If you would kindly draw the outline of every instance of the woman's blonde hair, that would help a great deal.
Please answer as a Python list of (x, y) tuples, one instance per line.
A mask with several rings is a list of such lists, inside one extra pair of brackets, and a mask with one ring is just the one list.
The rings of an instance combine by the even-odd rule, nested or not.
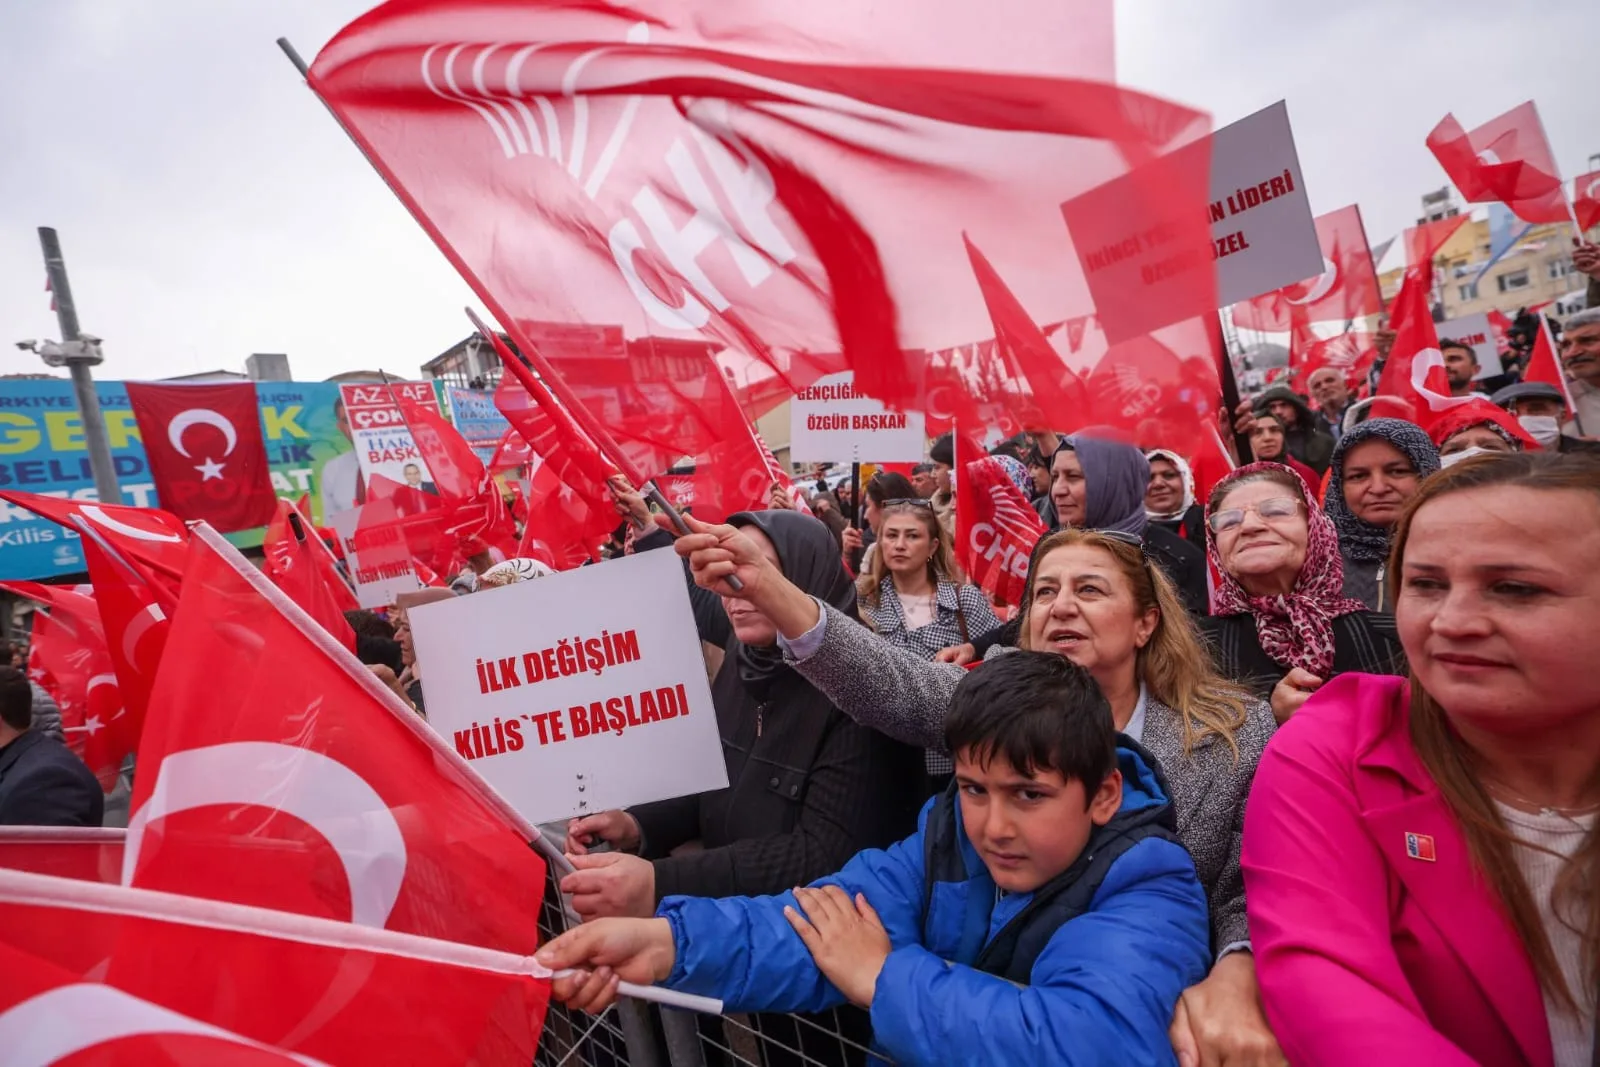
[[(880, 530), (888, 518), (909, 515), (918, 518), (935, 547), (928, 563), (928, 576), (935, 585), (941, 580), (959, 582), (959, 575), (950, 546), (934, 509), (926, 504), (886, 503), (881, 508)], [(882, 581), (890, 575), (885, 562), (885, 554), (880, 546), (858, 581), (858, 596), (873, 610), (880, 606)]]
[(1179, 713), (1185, 755), (1206, 736), (1220, 737), (1238, 757), (1236, 735), (1247, 719), (1248, 692), (1224, 678), (1216, 670), (1213, 660), (1169, 579), (1158, 566), (1148, 562), (1141, 547), (1093, 530), (1065, 529), (1046, 536), (1036, 547), (1027, 590), (1020, 608), (1022, 623), (1021, 648), (1030, 649), (1029, 619), (1039, 567), (1048, 554), (1060, 548), (1075, 546), (1099, 548), (1111, 556), (1131, 587), (1136, 609), (1141, 614), (1155, 608), (1159, 621), (1147, 644), (1137, 652), (1136, 671), (1151, 697)]
[[(1412, 745), (1462, 829), (1476, 868), (1504, 908), (1529, 957), (1543, 991), (1568, 1007), (1577, 1008), (1600, 983), (1600, 835), (1592, 828), (1577, 851), (1562, 866), (1553, 890), (1560, 920), (1580, 936), (1586, 988), (1572, 991), (1566, 983), (1536, 901), (1522, 873), (1517, 854), (1519, 841), (1506, 825), (1482, 781), (1478, 756), (1454, 728), (1446, 711), (1412, 673), (1409, 729)], [(1387, 576), (1390, 602), (1399, 591), (1408, 539), (1416, 513), (1430, 502), (1453, 493), (1492, 487), (1518, 487), (1544, 491), (1580, 491), (1600, 499), (1600, 462), (1588, 454), (1510, 453), (1467, 460), (1426, 478), (1395, 525)], [(1577, 915), (1578, 923), (1568, 922), (1567, 915)]]

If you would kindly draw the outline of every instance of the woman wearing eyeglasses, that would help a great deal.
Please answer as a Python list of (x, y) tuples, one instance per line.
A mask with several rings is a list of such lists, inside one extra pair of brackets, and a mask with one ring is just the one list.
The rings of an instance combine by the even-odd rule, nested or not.
[[(1238, 859), (1245, 802), (1257, 762), (1276, 725), (1269, 706), (1220, 677), (1171, 580), (1145, 553), (1138, 532), (1067, 529), (1043, 537), (1033, 551), (1025, 599), (1020, 610), (1022, 648), (1062, 655), (1088, 670), (1107, 698), (1118, 730), (1153, 752), (1165, 774), (1177, 814), (1176, 836), (1189, 849), (1210, 903), (1213, 943), (1220, 958), (1207, 979), (1184, 993), (1173, 1022), (1172, 1041), (1185, 1062), (1280, 1067), (1284, 1062), (1259, 1006)], [(730, 596), (723, 579), (734, 574), (742, 584), (741, 599), (772, 622), (787, 662), (847, 715), (900, 741), (937, 750), (952, 693), (966, 672), (955, 664), (931, 662), (881, 640), (844, 613), (808, 595), (778, 572), (738, 530), (690, 522), (696, 532), (676, 542), (700, 586)]]
[(1268, 700), (1279, 723), (1287, 720), (1328, 678), (1350, 671), (1378, 674), (1402, 674), (1406, 666), (1392, 618), (1370, 613), (1362, 602), (1343, 595), (1343, 564), (1334, 525), (1315, 503), (1315, 495), (1303, 477), (1278, 463), (1260, 462), (1237, 469), (1213, 489), (1207, 513), (1209, 555), (1221, 579), (1214, 594), (1213, 615), (1200, 623), (1211, 639), (1220, 672)]

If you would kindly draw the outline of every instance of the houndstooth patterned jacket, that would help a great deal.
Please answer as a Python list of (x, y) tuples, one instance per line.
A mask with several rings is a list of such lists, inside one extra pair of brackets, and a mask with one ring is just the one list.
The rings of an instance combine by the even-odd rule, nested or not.
[[(1224, 741), (1209, 735), (1188, 754), (1184, 754), (1179, 714), (1152, 698), (1147, 700), (1142, 744), (1159, 759), (1170, 787), (1178, 822), (1178, 836), (1190, 852), (1209, 901), (1214, 951), (1248, 939), (1243, 880), (1239, 863), (1245, 805), (1259, 759), (1277, 724), (1266, 702), (1249, 702), (1246, 721), (1237, 734), (1238, 758)], [(965, 673), (962, 667), (926, 661), (890, 645), (844, 614), (829, 606), (821, 646), (804, 660), (792, 660), (794, 668), (850, 717), (895, 739), (933, 749), (942, 748), (943, 721), (954, 689)], [(1004, 654), (1014, 650), (996, 646), (988, 655)]]

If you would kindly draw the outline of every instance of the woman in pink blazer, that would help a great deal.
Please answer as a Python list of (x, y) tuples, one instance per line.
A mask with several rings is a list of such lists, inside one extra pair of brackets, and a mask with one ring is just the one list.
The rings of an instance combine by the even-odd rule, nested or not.
[(1595, 968), (1600, 949), (1600, 851), (1594, 831), (1600, 793), (1600, 463), (1588, 457), (1527, 454), (1469, 460), (1428, 480), (1397, 527), (1390, 570), (1398, 630), (1413, 671), (1412, 680), (1352, 674), (1332, 679), (1278, 732), (1262, 759), (1247, 807), (1242, 857), (1252, 938), (1265, 1012), (1290, 1063), (1298, 1067), (1588, 1067), (1594, 1060)]

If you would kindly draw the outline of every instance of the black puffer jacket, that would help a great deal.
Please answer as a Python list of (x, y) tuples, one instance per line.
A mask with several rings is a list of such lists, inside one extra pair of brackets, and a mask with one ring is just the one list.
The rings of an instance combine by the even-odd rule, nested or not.
[(1254, 409), (1257, 414), (1266, 414), (1271, 401), (1282, 400), (1293, 405), (1297, 413), (1295, 424), (1287, 429), (1285, 435), (1285, 448), (1291, 456), (1310, 467), (1320, 476), (1327, 472), (1336, 442), (1332, 436), (1318, 427), (1317, 417), (1305, 400), (1286, 386), (1270, 387), (1254, 399)]

